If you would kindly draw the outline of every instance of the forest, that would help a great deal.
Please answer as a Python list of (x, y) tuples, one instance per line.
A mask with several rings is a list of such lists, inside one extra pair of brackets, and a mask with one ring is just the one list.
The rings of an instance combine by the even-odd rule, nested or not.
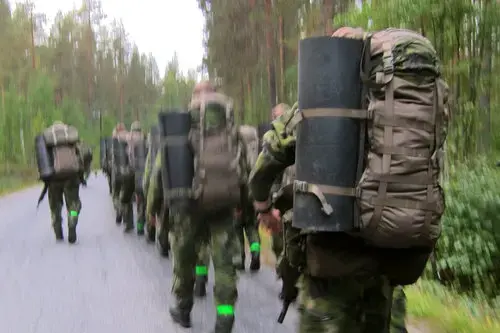
[(147, 126), (155, 121), (160, 107), (187, 105), (197, 72), (181, 73), (176, 55), (164, 69), (159, 69), (153, 54), (143, 54), (128, 36), (126, 29), (120, 20), (108, 20), (98, 0), (84, 0), (80, 7), (68, 12), (58, 12), (52, 25), (48, 25), (47, 14), (38, 12), (33, 1), (27, 1), (15, 6), (4, 0), (0, 0), (0, 116), (0, 188), (15, 186), (19, 177), (36, 179), (34, 167), (35, 163), (33, 150), (34, 136), (55, 120), (61, 120), (77, 127), (83, 139), (92, 147), (97, 148), (101, 132), (108, 136), (119, 120), (129, 126), (133, 120), (141, 120)]
[[(283, 102), (293, 104), (297, 98), (297, 81), (298, 41), (303, 38), (330, 34), (334, 26), (350, 25), (372, 31), (389, 27), (412, 29), (427, 37), (434, 45), (440, 57), (444, 76), (451, 90), (450, 120), (446, 150), (446, 162), (442, 181), (446, 196), (446, 211), (443, 221), (443, 233), (425, 279), (446, 287), (459, 294), (478, 298), (500, 310), (500, 169), (495, 165), (500, 156), (500, 62), (500, 1), (489, 0), (196, 0), (205, 18), (203, 71), (234, 99), (239, 121), (254, 125), (270, 119), (272, 105)], [(7, 0), (0, 0), (0, 188), (14, 187), (16, 181), (23, 178), (36, 179), (34, 168), (33, 137), (54, 120), (60, 119), (78, 127), (84, 140), (97, 149), (100, 133), (110, 133), (116, 122), (123, 121), (128, 126), (136, 118), (148, 125), (153, 123), (160, 108), (187, 105), (197, 72), (181, 73), (175, 56), (165, 69), (158, 68), (154, 55), (142, 53), (127, 34), (126, 27), (117, 19), (108, 24), (99, 0), (84, 0), (80, 7), (68, 12), (59, 12), (51, 25), (47, 24), (46, 13), (38, 12), (32, 0), (13, 7)]]
[(270, 108), (281, 101), (291, 105), (297, 100), (297, 81), (298, 43), (301, 38), (331, 34), (333, 27), (347, 25), (373, 31), (390, 27), (411, 29), (420, 33), (432, 42), (441, 60), (443, 74), (451, 89), (450, 120), (446, 150), (446, 163), (442, 182), (445, 190), (446, 204), (442, 235), (425, 280), (437, 282), (464, 295), (474, 295), (500, 309), (500, 168), (496, 166), (500, 148), (500, 22), (500, 2), (489, 0), (299, 0), (198, 0), (205, 17), (205, 52), (204, 67), (211, 77), (216, 78), (228, 93), (236, 99), (241, 121), (255, 124), (270, 119)]

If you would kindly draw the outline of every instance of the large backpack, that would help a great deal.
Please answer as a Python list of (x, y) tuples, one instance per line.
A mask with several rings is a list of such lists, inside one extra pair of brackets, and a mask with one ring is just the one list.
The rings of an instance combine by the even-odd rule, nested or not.
[(78, 176), (82, 169), (82, 160), (80, 159), (77, 145), (79, 142), (79, 133), (75, 127), (62, 124), (55, 124), (47, 128), (43, 133), (45, 143), (52, 157), (54, 172), (52, 179), (56, 180), (61, 179), (66, 179)]
[(437, 54), (429, 40), (417, 33), (409, 30), (391, 28), (366, 35), (359, 29), (342, 28), (333, 35), (337, 37), (363, 38), (367, 41), (362, 76), (367, 86), (368, 117), (366, 134), (365, 169), (355, 190), (360, 209), (360, 235), (375, 246), (383, 248), (432, 248), (440, 235), (441, 229), (440, 220), (445, 208), (444, 195), (439, 183), (443, 154), (443, 146), (446, 139), (448, 87), (441, 77), (440, 66)]
[(135, 184), (137, 189), (142, 188), (142, 180), (144, 173), (147, 154), (146, 141), (143, 133), (138, 131), (133, 131), (129, 133), (128, 148), (128, 155), (130, 163), (131, 168), (135, 175)]
[(129, 135), (127, 131), (121, 131), (113, 134), (112, 145), (112, 165), (114, 177), (118, 178), (127, 177), (131, 175), (132, 169), (130, 165), (130, 161), (128, 151), (128, 143)]
[(259, 153), (259, 139), (257, 130), (255, 127), (248, 125), (241, 125), (238, 129), (238, 134), (242, 141), (245, 151), (245, 155), (246, 161), (245, 159), (246, 167), (249, 169), (244, 171), (249, 173), (254, 166), (257, 160)]
[(190, 112), (199, 113), (199, 124), (193, 128), (191, 138), (195, 153), (195, 177), (193, 185), (198, 203), (201, 210), (206, 212), (215, 211), (236, 206), (240, 201), (240, 176), (239, 159), (241, 155), (241, 148), (234, 123), (232, 104), (232, 100), (220, 93), (202, 93), (190, 102)]

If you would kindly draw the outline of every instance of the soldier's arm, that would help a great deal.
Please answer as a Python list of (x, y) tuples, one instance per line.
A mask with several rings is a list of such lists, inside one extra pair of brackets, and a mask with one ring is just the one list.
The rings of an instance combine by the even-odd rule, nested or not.
[(144, 192), (147, 196), (150, 180), (151, 170), (152, 168), (150, 164), (151, 154), (151, 149), (152, 148), (148, 149), (148, 152), (145, 163), (145, 168), (143, 177), (143, 181), (142, 185), (143, 189), (143, 194)]
[(295, 136), (286, 134), (285, 126), (294, 114), (293, 110), (290, 110), (272, 122), (273, 128), (264, 135), (263, 140), (263, 148), (258, 158), (256, 163), (251, 172), (249, 182), (249, 187), (255, 201), (260, 202), (265, 202), (269, 200), (269, 193), (272, 185), (277, 176), (289, 166), (295, 163)]
[(160, 212), (163, 201), (162, 177), (161, 172), (161, 152), (159, 152), (156, 157), (155, 163), (151, 172), (150, 181), (147, 196), (147, 205), (146, 210), (147, 216), (152, 216)]

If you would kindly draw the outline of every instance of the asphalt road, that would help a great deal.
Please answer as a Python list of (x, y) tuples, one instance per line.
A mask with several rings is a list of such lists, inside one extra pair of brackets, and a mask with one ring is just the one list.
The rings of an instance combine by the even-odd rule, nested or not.
[[(104, 177), (90, 177), (87, 188), (80, 190), (83, 207), (78, 226), (78, 240), (76, 244), (56, 243), (50, 224), (50, 214), (46, 198), (37, 212), (36, 203), (41, 187), (36, 187), (0, 198), (0, 333), (130, 333), (211, 332), (215, 319), (215, 311), (213, 303), (213, 274), (209, 274), (209, 287), (207, 299), (197, 300), (192, 315), (193, 329), (183, 329), (173, 324), (168, 313), (168, 308), (173, 299), (170, 293), (172, 282), (172, 271), (171, 260), (160, 257), (153, 246), (135, 234), (124, 234), (121, 227), (116, 226), (110, 197)], [(296, 331), (297, 311), (291, 307), (283, 325), (276, 322), (281, 306), (277, 297), (279, 286), (271, 269), (265, 268), (254, 274), (247, 272), (240, 274), (238, 289), (239, 299), (237, 304), (235, 333), (252, 333), (265, 332), (288, 333)], [(67, 229), (64, 221), (65, 234)]]

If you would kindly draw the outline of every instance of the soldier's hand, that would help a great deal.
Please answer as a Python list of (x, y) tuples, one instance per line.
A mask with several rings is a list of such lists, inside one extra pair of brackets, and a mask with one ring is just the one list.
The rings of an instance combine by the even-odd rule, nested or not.
[(263, 225), (274, 233), (278, 233), (281, 232), (282, 226), (279, 210), (275, 209), (273, 209), (269, 212), (265, 213), (260, 213), (258, 214), (258, 218), (259, 222), (263, 224)]
[(156, 216), (154, 215), (150, 215), (148, 219), (149, 224), (152, 226), (156, 226)]

